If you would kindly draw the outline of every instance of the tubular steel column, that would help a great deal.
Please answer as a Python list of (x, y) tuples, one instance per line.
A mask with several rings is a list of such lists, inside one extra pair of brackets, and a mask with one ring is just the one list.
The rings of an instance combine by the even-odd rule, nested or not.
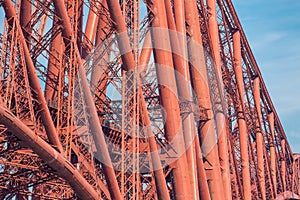
[(276, 168), (276, 153), (274, 141), (275, 137), (275, 133), (274, 114), (272, 111), (268, 116), (270, 128), (271, 135), (270, 150), (270, 168), (272, 181), (273, 185), (273, 190), (276, 197), (277, 194), (277, 189)]
[[(46, 130), (47, 135), (50, 143), (55, 146), (55, 147), (58, 151), (62, 153), (63, 149), (59, 139), (48, 108), (44, 95), (40, 86), (40, 83), (35, 70), (35, 67), (31, 58), (31, 56), (22, 31), (19, 25), (17, 25), (17, 27), (19, 34), (21, 44), (23, 48), (25, 58), (26, 66), (28, 73), (30, 85), (35, 91), (37, 93), (37, 97), (39, 101), (39, 109), (41, 112), (41, 118)], [(11, 21), (17, 19), (16, 13), (13, 6), (11, 1), (9, 0), (4, 0), (3, 5), (5, 12), (6, 17), (11, 24), (14, 21)]]
[[(191, 93), (188, 62), (187, 51), (186, 39), (185, 34), (186, 32), (185, 27), (184, 12), (184, 8), (183, 1), (179, 0), (174, 0), (174, 14), (176, 21), (176, 25), (173, 17), (171, 4), (169, 0), (165, 0), (167, 18), (168, 24), (170, 31), (170, 36), (174, 66), (178, 91), (180, 98), (184, 101), (192, 102), (192, 97)], [(187, 148), (186, 152), (189, 171), (191, 188), (193, 193), (193, 198), (198, 199), (198, 195), (197, 176), (196, 170), (194, 142), (195, 137), (196, 129), (194, 121), (194, 115), (195, 114), (191, 113), (187, 116), (183, 117), (183, 131), (185, 142), (186, 148)]]
[(29, 27), (29, 23), (31, 18), (31, 0), (21, 0), (20, 13), (20, 24), (23, 29), (23, 34), (27, 44), (28, 48), (30, 48), (30, 41), (31, 27)]
[[(95, 44), (96, 47), (102, 42), (106, 39), (108, 39), (110, 38), (107, 38), (107, 34), (108, 34), (111, 28), (110, 24), (109, 26), (109, 21), (108, 21), (110, 17), (109, 12), (107, 11), (106, 10), (108, 10), (107, 3), (107, 0), (100, 0), (102, 1), (102, 5), (103, 7), (102, 11), (105, 10), (106, 11), (105, 14), (101, 15), (98, 17), (98, 21), (96, 33)], [(107, 15), (109, 16), (106, 16)]]
[[(108, 25), (108, 20), (105, 16), (104, 14), (98, 17), (97, 29), (96, 31), (95, 46), (98, 52), (98, 45), (103, 45), (99, 51), (105, 51), (106, 48), (110, 48), (105, 43), (111, 38), (106, 35), (110, 32), (111, 26), (112, 25)], [(91, 76), (91, 85), (93, 86), (97, 86), (99, 79), (102, 80), (100, 77), (103, 76), (102, 72), (107, 69), (107, 64), (106, 62), (109, 58), (109, 52), (105, 52), (100, 62), (100, 65), (94, 65), (92, 69)], [(102, 5), (104, 9), (108, 9), (106, 0), (102, 0)], [(102, 67), (105, 66), (105, 68), (103, 71)], [(108, 11), (105, 15), (109, 15)], [(107, 98), (103, 94), (104, 99)], [(104, 78), (106, 77), (101, 77)]]
[[(138, 93), (140, 100), (140, 111), (142, 119), (143, 125), (148, 130), (146, 130), (148, 137), (148, 141), (150, 149), (151, 155), (151, 160), (154, 171), (155, 182), (156, 188), (158, 195), (158, 199), (165, 200), (171, 199), (170, 198), (166, 182), (164, 173), (162, 167), (160, 158), (158, 153), (157, 145), (155, 139), (155, 138), (151, 129), (151, 122), (149, 117), (145, 100), (142, 94), (142, 89), (138, 87)], [(150, 59), (152, 47), (151, 49), (151, 36), (149, 32), (146, 35), (143, 47), (141, 54), (139, 58), (139, 67), (146, 67)]]
[[(219, 80), (218, 80), (221, 86), (221, 99), (223, 96), (223, 90), (224, 88), (222, 76), (221, 61), (220, 53), (219, 38), (219, 34), (217, 18), (216, 7), (216, 0), (207, 0), (208, 18), (209, 37), (214, 60)], [(219, 145), (222, 145), (220, 149), (223, 149), (222, 153), (223, 155), (226, 148), (227, 147), (223, 148), (226, 143), (226, 130), (224, 130), (226, 126), (225, 122), (223, 121), (225, 116), (221, 113), (217, 113), (216, 120), (218, 129), (218, 133), (220, 137), (219, 141)], [(225, 174), (226, 185), (226, 189), (230, 188), (229, 187), (228, 183), (228, 179)], [(218, 173), (214, 176), (217, 178), (216, 182), (220, 182), (219, 173)], [(226, 193), (224, 188), (223, 190), (218, 190), (219, 192), (217, 193)], [(219, 188), (222, 186), (215, 187), (217, 186), (211, 185), (213, 186), (209, 189), (215, 188)], [(230, 198), (229, 194), (227, 192), (226, 198)], [(225, 163), (224, 167), (228, 168)], [(222, 154), (222, 158), (226, 160), (223, 156)], [(221, 197), (217, 197), (218, 200)]]
[(282, 153), (281, 158), (282, 158), (281, 165), (281, 173), (283, 184), (283, 191), (286, 191), (287, 190), (286, 185), (286, 163), (285, 158), (286, 154), (285, 156), (286, 152), (284, 151), (286, 151), (285, 147), (286, 143), (285, 139), (282, 139), (281, 142)]
[(247, 126), (246, 124), (244, 110), (245, 112), (244, 105), (245, 105), (244, 98), (244, 91), (243, 76), (241, 58), (241, 45), (240, 32), (236, 31), (233, 35), (234, 57), (234, 70), (235, 72), (238, 91), (239, 100), (239, 104), (240, 104), (237, 112), (240, 138), (240, 144), (242, 164), (243, 187), (244, 195), (244, 199), (246, 200), (250, 200), (251, 198), (251, 189), (250, 174), (249, 151), (248, 153), (249, 136), (247, 130)]
[[(152, 163), (153, 164), (154, 172), (156, 187), (159, 197), (159, 199), (166, 199), (166, 200), (170, 199), (165, 178), (161, 165), (159, 156), (157, 153), (157, 147), (155, 143), (155, 139), (153, 135), (152, 130), (150, 130), (151, 126), (151, 122), (147, 112), (147, 109), (145, 101), (143, 97), (141, 87), (138, 90), (138, 96), (140, 105), (138, 105), (140, 108), (140, 114), (143, 121), (143, 125), (147, 127), (148, 142), (150, 147)], [(131, 49), (129, 39), (127, 36), (127, 29), (124, 21), (122, 15), (120, 6), (117, 0), (107, 1), (108, 6), (111, 16), (116, 23), (117, 32), (122, 35), (118, 39), (118, 43), (120, 50), (122, 54), (122, 62), (123, 60), (125, 70), (128, 71), (132, 70), (136, 67), (133, 55), (130, 49)], [(143, 65), (147, 63), (147, 55), (146, 58), (141, 59)], [(147, 54), (146, 52), (143, 53)]]
[(121, 55), (122, 60), (125, 70), (128, 70), (129, 66), (135, 66), (135, 63), (134, 56), (132, 55), (130, 43), (129, 39), (127, 35), (127, 29), (122, 14), (119, 3), (117, 0), (108, 0), (107, 3), (112, 20), (115, 22), (115, 26), (118, 33), (117, 39), (119, 48)]
[(83, 39), (83, 44), (85, 45), (83, 50), (82, 57), (84, 58), (89, 54), (92, 47), (94, 43), (96, 33), (97, 29), (98, 20), (99, 20), (98, 14), (94, 13), (99, 11), (98, 10), (99, 5), (97, 5), (102, 2), (101, 1), (98, 3), (98, 1), (95, 1), (97, 2), (93, 2), (96, 4), (96, 7), (90, 7), (87, 21), (86, 26), (85, 32), (85, 36)]
[[(205, 99), (206, 95), (204, 96), (200, 93), (205, 92), (209, 95), (208, 87), (206, 88), (207, 79), (205, 79), (207, 73), (206, 69), (206, 65), (203, 50), (202, 41), (199, 22), (197, 19), (198, 14), (196, 1), (192, 0), (184, 0), (185, 10), (185, 20), (188, 25), (187, 30), (190, 35), (190, 42), (187, 43), (189, 64), (190, 64), (191, 81), (193, 86), (193, 88), (196, 93), (197, 98), (199, 106), (206, 108), (205, 105), (201, 104), (201, 98)], [(195, 147), (197, 158), (196, 156), (197, 168), (197, 176), (199, 192), (200, 199), (207, 200), (211, 199), (209, 191), (205, 169), (203, 161), (203, 157), (200, 145), (199, 138), (198, 134), (196, 132), (195, 143)]]
[[(64, 46), (62, 43), (63, 42), (61, 33), (59, 33), (56, 35), (54, 35), (56, 33), (53, 33), (53, 38), (54, 37), (50, 44), (50, 50), (51, 54), (49, 54), (49, 58), (47, 72), (47, 76), (45, 88), (45, 98), (48, 102), (53, 99), (55, 92), (55, 88), (51, 87), (51, 82), (50, 78), (53, 78), (58, 77), (59, 73), (59, 69), (62, 64), (57, 61), (58, 60), (62, 60), (62, 57)], [(58, 21), (55, 16), (53, 20), (53, 28)]]
[[(219, 38), (219, 34), (217, 18), (216, 5), (216, 0), (207, 0), (208, 18), (208, 24), (210, 40), (211, 40), (210, 42), (212, 47), (213, 55), (216, 67), (217, 67), (218, 73), (220, 75), (222, 74), (221, 67), (221, 58), (220, 53)], [(222, 78), (222, 77), (223, 76), (219, 77)]]
[[(98, 10), (97, 6), (100, 6), (98, 5), (96, 5), (96, 8), (90, 7), (90, 8), (86, 25), (85, 34), (86, 37), (83, 40), (86, 45), (87, 45), (90, 41), (92, 45), (93, 43), (95, 38), (96, 30), (97, 30), (98, 16), (95, 12), (98, 12)], [(88, 39), (89, 41), (85, 40)], [(93, 2), (96, 3), (98, 2)]]
[[(91, 131), (94, 139), (97, 151), (97, 156), (106, 161), (106, 164), (102, 164), (103, 169), (108, 186), (110, 192), (111, 198), (118, 200), (122, 198), (116, 178), (114, 170), (112, 167), (111, 160), (108, 150), (103, 131), (99, 121), (98, 115), (95, 106), (93, 98), (91, 94), (90, 88), (85, 74), (85, 70), (82, 65), (83, 63), (80, 56), (79, 50), (75, 49), (77, 56), (77, 61), (79, 65), (78, 74), (79, 72), (79, 77), (81, 81), (83, 89), (86, 93), (84, 96), (84, 100), (86, 105), (86, 109), (87, 109)], [(61, 19), (62, 25), (63, 26), (62, 33), (65, 38), (75, 42), (71, 26), (63, 0), (54, 0), (54, 6), (56, 10), (58, 15)]]
[(148, 66), (147, 66), (149, 63), (152, 51), (151, 36), (150, 32), (149, 30), (146, 34), (143, 45), (139, 59), (139, 63), (140, 71), (139, 71), (140, 73), (145, 70)]
[(264, 141), (263, 136), (261, 130), (261, 125), (262, 119), (260, 101), (260, 81), (258, 77), (257, 76), (254, 80), (254, 87), (253, 92), (255, 104), (257, 115), (256, 139), (257, 151), (257, 156), (258, 176), (259, 184), (261, 192), (262, 199), (265, 200), (266, 198), (265, 180), (264, 165), (264, 157), (263, 159), (264, 154), (263, 150), (264, 146)]
[[(208, 110), (208, 116), (207, 120), (203, 122), (199, 126), (199, 131), (200, 135), (205, 136), (208, 132), (209, 128), (213, 126), (212, 114), (212, 110), (210, 96), (210, 91), (208, 86), (208, 82), (206, 65), (202, 43), (202, 35), (200, 31), (201, 30), (199, 21), (197, 17), (198, 15), (197, 5), (195, 0), (185, 0), (186, 18), (187, 30), (191, 37), (188, 44), (189, 52), (189, 59), (190, 63), (191, 77), (193, 88), (196, 93), (198, 104), (205, 109)], [(220, 153), (220, 157), (223, 161), (223, 178), (223, 183), (227, 182), (226, 183), (226, 187), (227, 189), (224, 194), (225, 199), (231, 199), (230, 191), (229, 169), (228, 158), (228, 153), (227, 144), (223, 142), (224, 151)], [(200, 179), (199, 186), (200, 193), (201, 199), (211, 199), (207, 186), (206, 175), (202, 177), (200, 172), (198, 180)], [(213, 187), (215, 188), (210, 187), (211, 193), (216, 193), (216, 195), (220, 194), (219, 189), (221, 188)], [(225, 134), (219, 134), (219, 143), (221, 138), (225, 137), (226, 142), (226, 133), (222, 132)], [(219, 127), (223, 127), (222, 121), (218, 120), (217, 122)], [(205, 158), (211, 162), (212, 158), (205, 154)], [(216, 168), (219, 164), (214, 162), (214, 170), (218, 172)], [(214, 133), (208, 133), (212, 138)], [(213, 147), (212, 151), (216, 151), (216, 147)], [(198, 172), (204, 170), (204, 166), (202, 170), (198, 168)], [(217, 139), (213, 138), (210, 140), (215, 141)], [(215, 197), (213, 198), (221, 198), (219, 196)], [(220, 115), (216, 116), (220, 118)], [(222, 155), (227, 155), (223, 157)]]
[(166, 112), (165, 123), (165, 130), (168, 140), (172, 142), (175, 137), (177, 138), (174, 147), (180, 154), (175, 164), (172, 172), (173, 176), (174, 190), (176, 199), (191, 199), (189, 176), (187, 169), (187, 164), (186, 155), (184, 151), (185, 146), (182, 131), (180, 115), (180, 110), (178, 100), (175, 76), (174, 73), (172, 57), (169, 34), (165, 9), (165, 4), (163, 1), (153, 0), (151, 9), (154, 13), (154, 18), (151, 23), (151, 28), (152, 42), (156, 66), (157, 76), (159, 84), (159, 90), (161, 103)]

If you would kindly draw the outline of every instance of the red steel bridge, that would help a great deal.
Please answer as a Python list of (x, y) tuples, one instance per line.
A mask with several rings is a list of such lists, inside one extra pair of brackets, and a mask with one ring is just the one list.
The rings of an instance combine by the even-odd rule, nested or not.
[(297, 199), (300, 192), (300, 155), (292, 152), (283, 129), (231, 0), (19, 0), (0, 0), (0, 7), (0, 199), (89, 199), (110, 199), (115, 200), (128, 199), (177, 199), (225, 200), (234, 199)]

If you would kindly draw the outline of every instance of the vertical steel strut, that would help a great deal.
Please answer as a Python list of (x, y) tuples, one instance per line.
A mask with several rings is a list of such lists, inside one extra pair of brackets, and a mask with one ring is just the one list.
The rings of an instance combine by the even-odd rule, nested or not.
[(244, 199), (249, 200), (251, 199), (251, 192), (250, 173), (249, 164), (250, 166), (249, 159), (249, 154), (248, 149), (249, 137), (247, 129), (246, 121), (245, 116), (244, 85), (243, 80), (243, 76), (241, 60), (241, 44), (240, 33), (241, 32), (237, 31), (233, 34), (234, 56), (234, 69), (237, 81), (238, 94), (239, 98), (239, 104), (240, 102), (238, 113), (238, 122), (240, 138), (241, 157), (242, 161), (242, 166), (243, 186)]
[[(98, 116), (91, 93), (90, 88), (86, 76), (85, 71), (83, 68), (83, 63), (79, 52), (77, 48), (75, 50), (77, 54), (77, 61), (79, 65), (78, 68), (79, 77), (82, 84), (83, 89), (86, 93), (84, 96), (84, 100), (87, 107), (86, 107), (88, 114), (90, 127), (91, 129), (97, 150), (97, 155), (102, 160), (106, 162), (103, 166), (103, 169), (108, 186), (110, 194), (113, 199), (122, 199), (119, 188), (116, 178), (115, 173), (112, 167), (111, 160), (106, 144), (103, 132), (99, 120)], [(69, 21), (66, 9), (63, 1), (59, 0), (54, 0), (54, 5), (58, 15), (61, 18), (63, 27), (62, 32), (66, 43), (71, 41), (76, 42), (73, 35), (71, 25)]]
[[(153, 12), (154, 17), (151, 23), (151, 29), (152, 43), (156, 68), (161, 103), (166, 112), (164, 128), (168, 139), (171, 143), (176, 136), (174, 147), (181, 155), (177, 155), (178, 160), (176, 162), (172, 171), (173, 175), (173, 182), (175, 197), (177, 199), (185, 199), (190, 198), (191, 192), (189, 192), (190, 188), (188, 171), (186, 171), (187, 167), (186, 155), (184, 151), (185, 146), (183, 137), (180, 113), (174, 69), (171, 51), (171, 47), (167, 21), (167, 17), (165, 11), (166, 7), (164, 1), (160, 2), (156, 0), (153, 0), (149, 6)], [(164, 76), (167, 72), (168, 76)]]

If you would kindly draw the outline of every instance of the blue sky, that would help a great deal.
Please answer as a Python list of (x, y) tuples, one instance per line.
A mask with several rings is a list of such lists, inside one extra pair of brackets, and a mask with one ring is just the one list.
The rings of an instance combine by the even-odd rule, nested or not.
[(300, 107), (300, 23), (300, 0), (238, 0), (233, 0), (234, 5), (256, 59), (258, 63), (269, 92), (278, 113), (293, 151), (300, 153), (300, 123), (299, 119)]

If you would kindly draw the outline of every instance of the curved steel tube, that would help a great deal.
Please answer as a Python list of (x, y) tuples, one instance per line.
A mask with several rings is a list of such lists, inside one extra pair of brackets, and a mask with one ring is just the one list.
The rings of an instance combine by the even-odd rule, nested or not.
[(2, 106), (0, 106), (0, 123), (6, 126), (10, 132), (23, 141), (42, 159), (46, 163), (55, 171), (55, 173), (67, 181), (69, 185), (73, 188), (76, 193), (80, 198), (85, 199), (98, 200), (100, 197), (90, 184), (84, 179), (74, 166), (49, 144), (41, 138), (21, 121), (10, 112), (9, 110)]

